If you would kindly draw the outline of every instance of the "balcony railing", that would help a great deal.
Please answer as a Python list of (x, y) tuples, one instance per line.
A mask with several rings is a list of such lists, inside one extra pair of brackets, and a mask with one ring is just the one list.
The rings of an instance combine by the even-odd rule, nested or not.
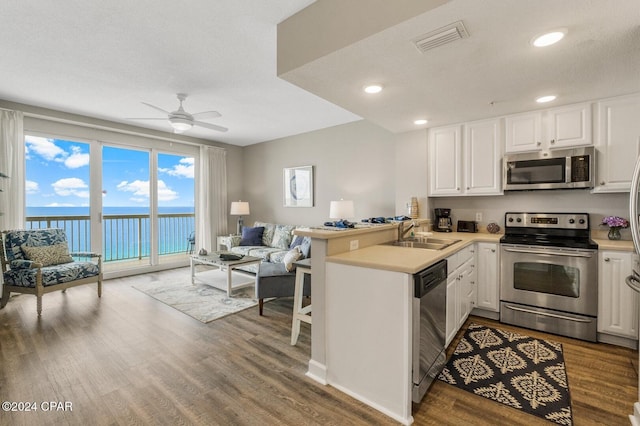
[[(103, 237), (103, 261), (108, 262), (113, 261), (141, 259), (150, 256), (151, 219), (149, 215), (140, 214), (130, 215), (103, 215), (102, 229)], [(158, 214), (158, 255), (168, 255), (188, 252), (190, 248), (189, 239), (195, 228), (195, 215), (190, 212), (180, 214)], [(31, 216), (26, 218), (27, 229), (46, 228), (52, 227), (65, 229), (71, 252), (82, 252), (91, 250), (90, 216)]]

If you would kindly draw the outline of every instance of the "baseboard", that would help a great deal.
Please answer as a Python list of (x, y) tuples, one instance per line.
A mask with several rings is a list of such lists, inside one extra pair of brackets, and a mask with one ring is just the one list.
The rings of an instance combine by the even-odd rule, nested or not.
[(634, 402), (634, 411), (633, 415), (628, 415), (631, 425), (636, 426), (640, 426), (640, 402), (636, 402), (635, 404)]
[(327, 370), (325, 365), (318, 362), (312, 359), (308, 363), (309, 368), (306, 374), (306, 376), (312, 379), (321, 384), (326, 385), (328, 384), (326, 379), (327, 375)]
[(633, 339), (613, 335), (604, 333), (597, 333), (597, 339), (599, 343), (605, 343), (629, 348), (634, 350), (638, 350), (638, 341)]

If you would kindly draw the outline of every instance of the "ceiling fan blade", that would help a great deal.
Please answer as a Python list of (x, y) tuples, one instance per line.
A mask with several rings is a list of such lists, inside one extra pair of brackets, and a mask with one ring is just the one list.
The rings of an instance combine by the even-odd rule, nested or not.
[(159, 118), (141, 117), (128, 117), (125, 119), (132, 120), (161, 120), (165, 121), (167, 120), (166, 116), (165, 118)]
[(203, 119), (216, 118), (221, 117), (220, 113), (216, 111), (207, 111), (205, 112), (201, 112), (193, 114), (191, 115), (195, 118), (199, 119)]
[(143, 104), (148, 106), (159, 111), (165, 113), (163, 114), (169, 115), (170, 113), (170, 112), (165, 110), (161, 108), (145, 102), (142, 102)]
[(193, 124), (199, 126), (218, 131), (223, 132), (229, 131), (228, 130), (228, 129), (224, 127), (204, 122), (197, 121), (193, 121)]

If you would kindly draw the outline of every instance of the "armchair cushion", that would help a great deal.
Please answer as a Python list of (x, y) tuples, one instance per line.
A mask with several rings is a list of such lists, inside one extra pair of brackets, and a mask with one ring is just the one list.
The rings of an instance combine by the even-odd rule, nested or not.
[[(91, 262), (73, 262), (40, 268), (42, 273), (42, 282), (44, 287), (91, 277), (98, 276), (100, 272), (98, 264)], [(36, 278), (39, 268), (33, 268), (31, 269), (12, 269), (4, 273), (5, 284), (22, 287), (36, 287)]]
[(41, 264), (43, 266), (48, 266), (66, 263), (73, 262), (73, 258), (69, 254), (68, 245), (65, 243), (59, 243), (48, 246), (36, 246), (32, 247), (25, 244), (21, 245), (21, 248), (27, 259)]

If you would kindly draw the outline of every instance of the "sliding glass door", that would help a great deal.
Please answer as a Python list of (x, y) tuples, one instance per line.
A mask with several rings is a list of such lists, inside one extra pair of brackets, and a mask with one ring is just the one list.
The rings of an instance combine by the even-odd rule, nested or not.
[(190, 252), (194, 250), (195, 222), (195, 156), (164, 152), (152, 147), (135, 147), (110, 144), (98, 141), (83, 141), (28, 135), (25, 139), (26, 159), (27, 227), (61, 227), (66, 229), (72, 251), (94, 251), (102, 253), (105, 274), (124, 275), (133, 269), (147, 269), (160, 265), (164, 267), (187, 265)]

